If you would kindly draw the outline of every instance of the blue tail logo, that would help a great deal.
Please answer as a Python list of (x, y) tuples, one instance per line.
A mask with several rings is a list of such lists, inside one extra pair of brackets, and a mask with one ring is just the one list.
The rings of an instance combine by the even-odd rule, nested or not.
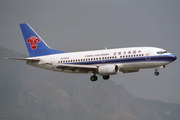
[(37, 33), (32, 29), (30, 25), (26, 23), (22, 23), (21, 25), (20, 23), (20, 27), (25, 41), (30, 57), (34, 57), (47, 55), (56, 54), (65, 53), (65, 52), (53, 49), (50, 48)]
[(28, 44), (29, 42), (31, 47), (34, 51), (36, 49), (38, 45), (36, 44), (40, 42), (40, 39), (38, 38), (35, 37), (37, 36), (31, 36), (27, 41)]

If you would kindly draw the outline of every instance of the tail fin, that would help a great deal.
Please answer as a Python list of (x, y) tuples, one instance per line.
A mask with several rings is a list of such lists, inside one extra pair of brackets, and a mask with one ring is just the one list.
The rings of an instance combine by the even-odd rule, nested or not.
[(20, 26), (22, 33), (24, 37), (25, 42), (29, 53), (30, 57), (34, 57), (39, 56), (48, 55), (61, 53), (65, 53), (65, 52), (52, 49), (48, 46), (38, 34), (32, 29), (30, 25), (26, 23), (22, 23), (21, 25), (20, 23)]

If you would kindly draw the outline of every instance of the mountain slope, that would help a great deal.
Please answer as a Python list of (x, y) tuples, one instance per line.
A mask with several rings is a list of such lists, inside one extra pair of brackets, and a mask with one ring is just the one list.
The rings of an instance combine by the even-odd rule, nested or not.
[(169, 119), (174, 120), (179, 120), (180, 116), (180, 104), (169, 103), (165, 103), (161, 101), (157, 100), (147, 100), (139, 98), (140, 101), (149, 107), (154, 111), (164, 120), (171, 120)]
[[(0, 63), (0, 116), (2, 120), (12, 119), (22, 120), (26, 119), (28, 120), (32, 119), (37, 120), (61, 119), (76, 120), (110, 120), (108, 119), (117, 120), (121, 119), (126, 120), (163, 120), (163, 116), (150, 106), (148, 106), (145, 102), (134, 97), (120, 86), (116, 85), (112, 80), (105, 81), (100, 79), (96, 82), (91, 82), (89, 79), (89, 75), (78, 75), (55, 72), (41, 69), (26, 65), (25, 61), (18, 61), (8, 60), (0, 58), (1, 62)], [(0, 47), (0, 56), (25, 57), (21, 55)]]

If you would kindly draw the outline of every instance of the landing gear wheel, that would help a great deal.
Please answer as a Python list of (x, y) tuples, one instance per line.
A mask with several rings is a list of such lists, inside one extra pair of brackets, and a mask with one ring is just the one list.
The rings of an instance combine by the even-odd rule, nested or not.
[(109, 76), (103, 76), (104, 81), (105, 80), (107, 80), (111, 77)]
[(159, 74), (158, 70), (157, 72), (156, 70), (154, 73), (155, 76), (158, 76)]
[(90, 80), (93, 81), (97, 81), (98, 77), (95, 75), (94, 75), (90, 77)]

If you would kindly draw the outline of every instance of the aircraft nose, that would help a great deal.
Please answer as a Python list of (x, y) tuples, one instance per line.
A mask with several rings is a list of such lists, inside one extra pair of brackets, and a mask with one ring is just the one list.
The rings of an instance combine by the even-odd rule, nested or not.
[(172, 61), (174, 61), (178, 58), (174, 55), (171, 56)]
[(177, 58), (178, 57), (174, 55), (174, 62)]

